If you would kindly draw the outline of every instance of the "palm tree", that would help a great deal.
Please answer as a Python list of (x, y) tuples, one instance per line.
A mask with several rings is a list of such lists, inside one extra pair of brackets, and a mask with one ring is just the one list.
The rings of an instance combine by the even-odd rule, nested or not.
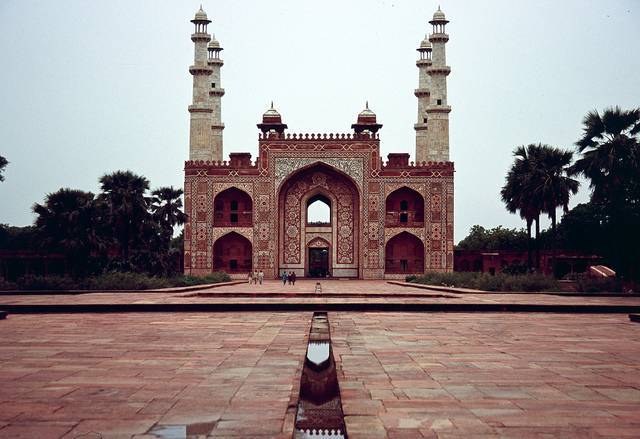
[(162, 229), (163, 238), (163, 242), (168, 246), (173, 235), (173, 230), (174, 226), (184, 224), (187, 218), (186, 214), (181, 210), (182, 206), (182, 202), (181, 197), (184, 192), (180, 189), (175, 189), (171, 186), (169, 187), (163, 187), (156, 189), (152, 192), (151, 203), (151, 209), (154, 218), (158, 223)]
[[(538, 144), (530, 144), (526, 147), (520, 146), (514, 151), (515, 161), (507, 175), (506, 183), (501, 192), (502, 199), (511, 213), (520, 212), (521, 217), (527, 221), (527, 228), (530, 242), (531, 226), (535, 220), (536, 252), (536, 269), (540, 264), (540, 231), (539, 218), (541, 213), (546, 213), (552, 221), (552, 228), (555, 233), (557, 220), (556, 213), (558, 207), (562, 207), (567, 213), (570, 194), (576, 194), (580, 183), (566, 174), (572, 159), (572, 153), (548, 145)], [(531, 257), (529, 249), (529, 262)]]
[(130, 171), (117, 171), (110, 174), (103, 175), (100, 179), (102, 193), (97, 197), (105, 211), (105, 221), (111, 228), (111, 234), (125, 262), (129, 262), (130, 249), (139, 247), (144, 240), (144, 231), (150, 218), (148, 211), (149, 201), (144, 194), (149, 188), (149, 182), (145, 177), (136, 175)]
[(609, 245), (602, 249), (614, 265), (619, 267), (622, 273), (638, 279), (640, 275), (637, 262), (640, 257), (640, 109), (622, 110), (618, 106), (604, 110), (601, 115), (596, 109), (588, 113), (583, 120), (583, 136), (575, 143), (581, 156), (570, 169), (571, 174), (580, 174), (590, 179), (591, 203), (600, 206), (606, 214), (605, 223)]
[(6, 166), (9, 162), (8, 161), (5, 157), (1, 156), (0, 157), (0, 182), (3, 181), (4, 181), (4, 176), (1, 174), (3, 173)]
[(38, 216), (35, 222), (39, 239), (39, 245), (44, 248), (63, 252), (74, 276), (84, 275), (91, 252), (99, 246), (100, 242), (96, 233), (96, 207), (93, 193), (65, 188), (61, 188), (56, 192), (48, 194), (44, 204), (34, 204), (32, 209)]
[(531, 150), (533, 157), (534, 171), (536, 174), (537, 187), (535, 189), (538, 193), (544, 204), (543, 211), (550, 217), (552, 224), (552, 229), (555, 235), (557, 220), (557, 208), (562, 206), (564, 213), (568, 212), (568, 205), (570, 196), (577, 193), (579, 186), (579, 182), (568, 176), (568, 169), (571, 164), (573, 155), (572, 151), (567, 151), (547, 145), (537, 144)]
[(597, 110), (590, 111), (583, 120), (583, 135), (576, 143), (578, 150), (582, 155), (570, 169), (573, 174), (581, 174), (590, 179), (590, 187), (592, 191), (592, 201), (612, 203), (619, 207), (630, 202), (638, 202), (640, 198), (640, 142), (638, 135), (640, 131), (640, 108), (624, 111), (617, 107), (605, 109), (601, 116)]
[[(506, 206), (507, 210), (511, 213), (519, 213), (521, 217), (526, 221), (527, 229), (527, 241), (528, 267), (531, 271), (532, 263), (531, 229), (534, 220), (536, 224), (536, 242), (539, 235), (539, 217), (544, 208), (544, 204), (539, 197), (539, 193), (534, 190), (536, 183), (536, 177), (531, 156), (535, 145), (529, 145), (528, 147), (520, 146), (515, 149), (513, 154), (515, 158), (514, 162), (507, 174), (505, 184), (501, 190), (501, 197)], [(536, 267), (539, 267), (539, 252), (536, 252)]]

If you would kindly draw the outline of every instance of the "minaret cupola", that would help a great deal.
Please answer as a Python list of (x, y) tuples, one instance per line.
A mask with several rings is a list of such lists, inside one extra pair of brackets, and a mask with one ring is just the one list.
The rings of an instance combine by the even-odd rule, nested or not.
[(215, 35), (212, 35), (212, 40), (209, 42), (208, 47), (208, 59), (210, 63), (214, 60), (219, 60), (220, 58), (220, 52), (225, 49), (223, 49), (218, 41), (216, 40)]
[(428, 22), (433, 26), (433, 34), (445, 34), (445, 25), (450, 22), (446, 18), (444, 13), (441, 10), (439, 6), (438, 9), (434, 14), (432, 20)]
[(429, 40), (427, 35), (425, 35), (425, 38), (421, 41), (420, 46), (416, 49), (419, 53), (419, 61), (423, 61), (424, 60), (429, 61), (431, 60), (432, 50), (432, 46), (430, 41)]
[(256, 125), (264, 134), (272, 131), (281, 134), (289, 127), (286, 124), (282, 123), (282, 118), (280, 114), (274, 107), (273, 101), (271, 102), (271, 106), (263, 115), (262, 119), (262, 123)]
[(375, 134), (382, 126), (382, 124), (378, 124), (377, 121), (376, 115), (371, 109), (370, 111), (367, 100), (366, 104), (365, 109), (361, 111), (358, 115), (357, 119), (357, 123), (351, 125), (352, 129), (358, 134), (364, 132), (370, 132)]
[(190, 21), (195, 24), (195, 29), (194, 34), (207, 34), (207, 25), (212, 22), (208, 18), (206, 14), (201, 5), (200, 8), (196, 13), (194, 19)]

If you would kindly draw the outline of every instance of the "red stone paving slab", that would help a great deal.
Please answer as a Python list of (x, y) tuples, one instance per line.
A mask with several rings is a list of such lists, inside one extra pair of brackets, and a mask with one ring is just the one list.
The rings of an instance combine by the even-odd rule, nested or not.
[[(471, 293), (459, 294), (446, 293), (448, 297), (441, 297), (444, 293), (440, 292), (391, 284), (385, 281), (375, 280), (332, 280), (322, 281), (323, 293), (344, 294), (373, 294), (369, 297), (307, 297), (295, 296), (296, 293), (314, 293), (316, 280), (298, 280), (295, 286), (283, 286), (281, 282), (270, 280), (261, 285), (250, 285), (246, 283), (235, 285), (229, 285), (213, 289), (200, 290), (208, 295), (200, 298), (192, 293), (144, 293), (95, 293), (76, 295), (0, 295), (0, 304), (28, 305), (41, 304), (131, 304), (176, 303), (270, 303), (276, 301), (283, 303), (441, 303), (526, 304), (555, 305), (621, 305), (640, 306), (640, 296), (622, 297), (597, 297), (563, 296), (536, 293), (522, 294)], [(256, 294), (256, 297), (226, 297), (215, 294), (246, 293)], [(258, 297), (262, 293), (286, 293), (289, 297)], [(401, 297), (408, 293), (424, 295), (422, 297)]]
[[(498, 438), (601, 438), (640, 437), (640, 326), (621, 315), (473, 313), (330, 313), (334, 354), (337, 362), (343, 406), (350, 438)], [(74, 438), (83, 433), (100, 432), (103, 438), (155, 438), (148, 432), (155, 426), (199, 429), (212, 437), (291, 437), (300, 370), (312, 313), (205, 313), (13, 315), (0, 323), (0, 438)]]
[(74, 438), (86, 433), (99, 432), (102, 438), (154, 437), (146, 434), (154, 425), (184, 426), (212, 422), (210, 434), (215, 436), (266, 437), (291, 436), (292, 421), (285, 423), (292, 394), (297, 394), (300, 367), (306, 348), (306, 339), (311, 313), (193, 314), (133, 314), (38, 315), (13, 315), (2, 322), (0, 344), (0, 438)]
[(407, 313), (330, 313), (334, 354), (336, 358), (349, 438), (387, 437), (392, 438), (544, 438), (597, 438), (640, 437), (640, 325), (629, 322), (625, 315), (510, 314)]

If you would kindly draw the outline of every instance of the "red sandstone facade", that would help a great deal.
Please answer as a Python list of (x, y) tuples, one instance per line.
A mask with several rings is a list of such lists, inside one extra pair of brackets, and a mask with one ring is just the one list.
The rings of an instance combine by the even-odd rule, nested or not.
[[(333, 277), (374, 278), (395, 278), (427, 270), (448, 271), (453, 270), (453, 162), (412, 164), (408, 154), (390, 154), (385, 164), (379, 154), (380, 141), (377, 133), (329, 134), (287, 134), (272, 131), (259, 135), (259, 158), (252, 163), (250, 153), (232, 153), (228, 162), (186, 161), (185, 166), (185, 208), (189, 218), (185, 228), (185, 273), (199, 275), (222, 269), (239, 277), (251, 270), (263, 270), (267, 276), (276, 277), (283, 271), (295, 271), (298, 277), (309, 277), (309, 257), (317, 253), (312, 249), (325, 249), (328, 254), (328, 274)], [(326, 225), (307, 224), (307, 202), (318, 194), (330, 201), (331, 221)]]

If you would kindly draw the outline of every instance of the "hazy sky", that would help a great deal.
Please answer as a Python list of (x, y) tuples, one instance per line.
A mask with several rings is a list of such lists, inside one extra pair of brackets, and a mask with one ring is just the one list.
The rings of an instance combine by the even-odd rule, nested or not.
[[(188, 155), (188, 134), (192, 79), (187, 69), (193, 60), (192, 19), (200, 1), (114, 0), (57, 1), (1, 0), (0, 5), (0, 153), (10, 161), (0, 188), (0, 223), (27, 225), (34, 220), (29, 207), (62, 186), (97, 191), (99, 175), (121, 169), (129, 169), (149, 177), (153, 186), (183, 186), (183, 163)], [(449, 83), (451, 157), (456, 167), (455, 240), (463, 238), (472, 224), (522, 226), (519, 218), (506, 212), (498, 197), (516, 145), (541, 142), (572, 149), (581, 132), (581, 120), (588, 110), (617, 105), (627, 108), (640, 105), (640, 1), (444, 1), (439, 2), (448, 19), (447, 60), (452, 69)], [(367, 99), (383, 126), (381, 135), (383, 158), (390, 152), (413, 152), (417, 101), (412, 92), (417, 87), (416, 46), (430, 29), (428, 22), (439, 3), (435, 1), (303, 0), (270, 1), (204, 0), (203, 5), (213, 22), (209, 27), (224, 47), (222, 76), (225, 155), (233, 151), (257, 152), (257, 124), (272, 99), (292, 132), (347, 132)], [(588, 199), (586, 184), (571, 204)]]

